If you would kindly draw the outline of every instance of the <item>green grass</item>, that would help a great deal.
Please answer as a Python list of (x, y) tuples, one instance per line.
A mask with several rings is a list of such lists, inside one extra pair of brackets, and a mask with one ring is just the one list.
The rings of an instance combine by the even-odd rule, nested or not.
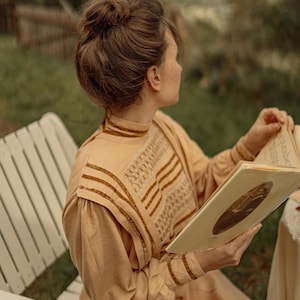
[(21, 49), (16, 46), (14, 38), (10, 36), (1, 36), (0, 49), (0, 63), (1, 67), (0, 74), (1, 89), (0, 94), (0, 118), (10, 123), (16, 123), (21, 126), (39, 118), (44, 112), (53, 111), (58, 113), (72, 133), (76, 142), (81, 143), (86, 137), (86, 135), (93, 131), (97, 126), (97, 122), (101, 118), (102, 112), (88, 101), (86, 96), (77, 82), (72, 61), (65, 61), (55, 57), (39, 55), (36, 53)]
[[(2, 35), (0, 39), (0, 119), (2, 126), (10, 128), (20, 127), (39, 118), (44, 113), (50, 111), (56, 112), (64, 121), (78, 145), (95, 130), (101, 120), (103, 112), (90, 103), (77, 82), (72, 61), (66, 61), (58, 58), (42, 55), (26, 50), (18, 48), (13, 37)], [(244, 134), (252, 123), (263, 105), (222, 97), (218, 97), (201, 89), (197, 80), (188, 78), (183, 81), (180, 102), (175, 106), (164, 110), (183, 125), (187, 131), (201, 146), (208, 155), (212, 155), (234, 144), (240, 136)], [(243, 257), (240, 266), (233, 268), (227, 268), (223, 271), (243, 290), (253, 299), (261, 300), (265, 298), (271, 260), (276, 238), (278, 221), (282, 211), (282, 206), (265, 220), (263, 228), (257, 236)], [(27, 290), (25, 294), (36, 299), (54, 299), (67, 284), (76, 276), (76, 272), (71, 263), (68, 253), (61, 258)], [(300, 117), (298, 105), (292, 105), (283, 100), (282, 103), (272, 103), (286, 109), (295, 116), (296, 121)]]

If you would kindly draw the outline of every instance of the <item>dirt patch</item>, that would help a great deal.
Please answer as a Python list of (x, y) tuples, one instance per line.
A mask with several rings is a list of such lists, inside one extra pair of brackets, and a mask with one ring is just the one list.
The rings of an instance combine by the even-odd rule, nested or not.
[(0, 119), (0, 137), (3, 137), (8, 134), (20, 128), (21, 127), (20, 125), (7, 122)]

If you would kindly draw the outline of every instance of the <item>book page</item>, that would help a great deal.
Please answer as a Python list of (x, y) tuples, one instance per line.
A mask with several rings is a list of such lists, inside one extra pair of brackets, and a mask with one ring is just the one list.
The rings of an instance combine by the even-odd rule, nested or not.
[[(284, 126), (278, 134), (270, 140), (267, 144), (261, 151), (256, 158), (254, 162), (268, 164), (275, 166), (300, 167), (300, 159), (295, 140), (293, 134)], [(300, 145), (300, 131), (297, 127), (297, 141)]]
[(300, 144), (300, 125), (295, 125), (295, 129), (293, 133), (294, 140), (299, 154)]

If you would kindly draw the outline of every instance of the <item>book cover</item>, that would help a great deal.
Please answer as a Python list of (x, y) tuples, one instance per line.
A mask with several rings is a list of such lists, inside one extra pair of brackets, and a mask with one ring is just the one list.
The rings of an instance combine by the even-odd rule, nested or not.
[(270, 165), (253, 162), (240, 162), (230, 175), (214, 193), (196, 215), (166, 249), (168, 252), (177, 253), (182, 253), (207, 249), (217, 247), (229, 241), (261, 221), (288, 198), (288, 196), (300, 186), (300, 169), (287, 167), (275, 167)]

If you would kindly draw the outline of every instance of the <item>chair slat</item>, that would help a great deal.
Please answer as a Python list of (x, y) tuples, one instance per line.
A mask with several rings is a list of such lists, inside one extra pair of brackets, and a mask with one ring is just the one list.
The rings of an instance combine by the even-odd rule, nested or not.
[[(66, 127), (60, 118), (55, 114), (51, 112), (48, 112), (43, 116), (39, 122), (42, 128), (48, 128), (44, 125), (50, 123), (51, 123), (53, 128), (55, 128), (55, 133), (60, 143), (61, 147), (68, 162), (70, 169), (74, 162), (78, 149), (78, 147), (69, 133)], [(68, 172), (66, 178), (68, 181), (68, 177), (70, 172)]]
[(28, 126), (28, 129), (33, 140), (36, 148), (40, 156), (42, 162), (48, 175), (48, 177), (58, 197), (61, 208), (62, 208), (65, 202), (66, 190), (66, 184), (63, 179), (60, 170), (60, 165), (57, 165), (55, 160), (50, 150), (46, 140), (43, 132), (37, 123), (33, 123)]
[(81, 292), (82, 288), (82, 283), (78, 282), (75, 280), (68, 286), (67, 291), (69, 291), (70, 292), (79, 294)]
[[(0, 139), (0, 282), (0, 300), (5, 295), (11, 299), (23, 299), (13, 294), (21, 294), (27, 286), (31, 283), (68, 248), (63, 229), (61, 218), (63, 208), (65, 203), (66, 189), (72, 164), (78, 148), (63, 123), (55, 113), (47, 113), (39, 120)], [(78, 300), (82, 285), (81, 278), (77, 277), (62, 294), (58, 299), (65, 300)], [(7, 294), (3, 291), (13, 292)]]
[[(33, 201), (37, 197), (42, 201), (42, 196), (35, 180), (33, 176), (31, 167), (29, 166), (23, 151), (23, 148), (19, 140), (15, 134), (10, 134), (4, 139), (12, 156), (17, 173), (20, 179), (20, 185), (14, 188), (15, 197), (22, 212), (23, 212), (34, 241), (39, 253), (47, 264), (45, 265), (50, 265), (54, 260), (55, 256), (52, 249), (40, 220), (39, 213), (39, 209), (42, 209), (41, 201)], [(11, 186), (13, 186), (15, 180), (15, 176), (11, 178)], [(32, 262), (33, 266), (35, 263), (35, 258)]]
[(59, 126), (59, 124), (55, 123), (54, 120), (50, 120), (49, 118), (42, 118), (40, 122), (41, 128), (48, 143), (49, 147), (56, 162), (59, 165), (61, 174), (66, 185), (68, 184), (69, 177), (70, 173), (70, 166), (67, 159), (64, 151), (62, 145), (65, 141), (59, 139), (59, 132), (55, 126)]
[(5, 290), (9, 290), (10, 289), (15, 293), (20, 293), (24, 290), (25, 286), (22, 280), (18, 271), (15, 267), (14, 263), (11, 258), (10, 253), (6, 252), (6, 247), (1, 234), (0, 237), (0, 248), (5, 250), (1, 250), (1, 271), (5, 273), (5, 278), (8, 284), (5, 288)]
[(77, 300), (79, 299), (79, 295), (77, 294), (72, 293), (67, 291), (65, 291), (56, 299), (59, 300)]
[[(13, 225), (27, 257), (31, 262), (36, 274), (40, 274), (45, 269), (45, 265), (36, 246), (35, 242), (33, 238), (31, 229), (27, 220), (35, 220), (35, 214), (31, 206), (25, 189), (13, 162), (10, 155), (9, 149), (2, 139), (0, 142), (0, 161), (2, 168), (0, 174), (0, 192), (3, 204), (4, 205)], [(23, 204), (20, 208), (17, 198), (22, 200)]]
[(15, 282), (16, 274), (20, 274), (26, 286), (32, 283), (36, 276), (29, 261), (28, 260), (20, 243), (18, 237), (2, 203), (0, 201), (0, 220), (1, 218), (0, 227), (2, 241), (6, 244), (6, 248), (8, 248), (9, 252), (5, 249), (2, 249), (0, 258), (1, 266), (4, 269), (6, 265), (7, 271), (12, 273), (10, 283), (9, 281), (9, 286), (13, 286), (12, 289), (15, 290), (14, 286), (17, 286), (17, 291), (20, 284)]
[(21, 296), (7, 292), (3, 291), (0, 290), (0, 299), (3, 300), (33, 300), (33, 299), (22, 296)]
[[(8, 291), (9, 291), (8, 285), (6, 281), (3, 276), (2, 268), (0, 267), (0, 292), (1, 290)], [(1, 262), (0, 261), (0, 266), (1, 266)]]
[[(64, 242), (64, 235), (62, 234), (61, 215), (61, 208), (56, 195), (43, 166), (40, 160), (40, 156), (34, 144), (31, 136), (27, 129), (23, 128), (16, 133), (21, 144), (32, 173), (32, 178), (34, 175), (34, 181), (29, 191), (30, 192), (30, 196), (34, 204), (41, 223), (45, 231), (56, 256), (59, 256), (67, 249), (66, 242)], [(31, 188), (36, 185), (35, 189)]]

